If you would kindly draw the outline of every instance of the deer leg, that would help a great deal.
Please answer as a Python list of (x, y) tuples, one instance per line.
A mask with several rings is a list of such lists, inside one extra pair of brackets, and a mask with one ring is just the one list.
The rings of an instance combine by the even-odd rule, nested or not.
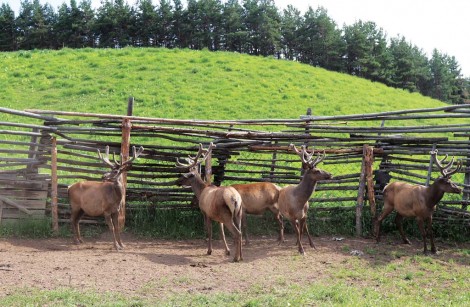
[(428, 253), (427, 249), (426, 238), (426, 230), (424, 224), (424, 222), (421, 218), (417, 219), (418, 226), (422, 235), (424, 248), (423, 253), (426, 254)]
[(229, 249), (227, 244), (225, 235), (224, 230), (224, 225), (223, 223), (219, 223), (220, 227), (221, 234), (222, 238), (225, 248), (225, 253), (226, 255), (230, 255), (230, 249)]
[(231, 233), (234, 239), (235, 250), (236, 250), (233, 260), (233, 262), (238, 262), (241, 260), (243, 260), (242, 255), (242, 234), (239, 228), (238, 228), (232, 220), (232, 223), (227, 223), (226, 226), (227, 228)]
[(436, 246), (435, 245), (434, 236), (432, 228), (432, 215), (428, 220), (428, 228), (427, 232), (428, 232), (430, 236), (431, 248), (431, 253), (436, 254), (437, 252)]
[(277, 222), (279, 226), (279, 235), (277, 240), (278, 242), (282, 242), (284, 240), (283, 235), (283, 231), (284, 227), (282, 219), (282, 217), (279, 212), (277, 212), (273, 211), (274, 214)]
[(282, 215), (278, 212), (276, 215), (276, 218), (278, 222), (280, 228), (279, 231), (278, 244), (280, 244), (285, 241), (284, 234), (284, 224), (282, 219)]
[(208, 247), (207, 254), (210, 255), (211, 255), (212, 251), (212, 222), (210, 218), (206, 216), (205, 217), (205, 221), (206, 227), (208, 234)]
[(300, 254), (304, 255), (305, 253), (301, 240), (301, 230), (299, 226), (299, 222), (295, 219), (294, 218), (291, 222), (295, 230), (297, 237), (298, 250)]
[(242, 226), (243, 219), (246, 215), (246, 211), (245, 213), (241, 207), (239, 211), (238, 210), (238, 215), (236, 212), (234, 215), (232, 219), (234, 222), (234, 224), (240, 233), (239, 235), (238, 244), (239, 259), (242, 260), (243, 260), (242, 251), (242, 239), (243, 235)]
[(375, 223), (376, 237), (376, 241), (377, 243), (380, 242), (380, 225), (383, 219), (390, 214), (393, 210), (393, 206), (390, 206), (386, 203), (385, 202), (383, 210), (381, 214), (377, 219)]
[(118, 243), (117, 241), (116, 234), (116, 227), (118, 226), (115, 227), (113, 222), (111, 214), (105, 214), (105, 219), (106, 223), (109, 227), (113, 234), (113, 238), (114, 240), (113, 245), (116, 250), (120, 250), (121, 248)]
[(116, 212), (111, 214), (111, 217), (114, 228), (113, 227), (113, 232), (115, 237), (115, 241), (117, 241), (119, 248), (120, 249), (124, 249), (124, 246), (121, 240), (120, 234), (119, 219), (119, 212)]
[(84, 211), (80, 209), (78, 210), (73, 210), (72, 208), (71, 219), (72, 228), (74, 235), (74, 243), (77, 244), (83, 243), (83, 241), (81, 238), (79, 226), (79, 222), (81, 218), (84, 214)]
[(308, 225), (307, 225), (308, 223), (306, 221), (306, 217), (303, 222), (304, 226), (303, 226), (308, 238), (310, 246), (315, 249), (316, 249), (315, 245), (314, 244), (311, 236), (308, 229)]
[(243, 236), (245, 239), (245, 245), (249, 245), (250, 244), (247, 233), (247, 218), (246, 211), (244, 210), (242, 215), (241, 222), (241, 228)]
[[(298, 228), (299, 232), (300, 233), (299, 222), (298, 220), (295, 220), (294, 224), (295, 222), (294, 226), (293, 224), (294, 229), (297, 239), (295, 244), (298, 245), (300, 244), (300, 241), (297, 235), (297, 231), (296, 231)], [(300, 236), (301, 234), (299, 234), (299, 235)]]
[(411, 244), (407, 237), (405, 235), (403, 229), (403, 216), (401, 215), (398, 212), (396, 213), (395, 222), (402, 238), (404, 244)]

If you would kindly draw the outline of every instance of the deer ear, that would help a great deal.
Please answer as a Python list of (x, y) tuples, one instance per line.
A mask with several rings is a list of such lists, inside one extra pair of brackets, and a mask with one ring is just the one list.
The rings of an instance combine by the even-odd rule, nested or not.
[(181, 175), (185, 178), (189, 178), (193, 176), (193, 173), (191, 172), (187, 173)]

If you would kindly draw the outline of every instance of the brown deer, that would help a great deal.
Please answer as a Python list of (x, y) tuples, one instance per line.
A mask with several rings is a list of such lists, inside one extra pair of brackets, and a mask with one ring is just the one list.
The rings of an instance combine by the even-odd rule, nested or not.
[[(280, 187), (270, 182), (257, 182), (259, 183), (237, 184), (230, 185), (235, 188), (241, 196), (242, 200), (243, 215), (242, 218), (242, 232), (245, 239), (245, 244), (249, 246), (249, 241), (246, 230), (247, 226), (247, 218), (246, 214), (261, 215), (266, 211), (269, 210), (274, 214), (281, 230), (283, 223), (279, 213), (278, 202)], [(281, 240), (281, 234), (279, 234), (278, 240)]]
[[(415, 217), (417, 221), (423, 240), (424, 248), (424, 254), (428, 254), (426, 240), (427, 233), (430, 235), (431, 247), (431, 252), (436, 254), (436, 250), (432, 228), (432, 215), (438, 202), (442, 199), (444, 193), (461, 193), (461, 189), (456, 184), (451, 181), (451, 175), (459, 171), (461, 167), (461, 161), (459, 161), (457, 166), (454, 170), (450, 170), (454, 162), (454, 158), (446, 165), (442, 167), (442, 163), (447, 159), (447, 154), (440, 162), (437, 157), (437, 150), (431, 152), (432, 159), (440, 171), (442, 176), (437, 179), (429, 186), (417, 185), (404, 182), (394, 182), (387, 185), (383, 190), (384, 204), (382, 212), (375, 223), (375, 231), (377, 244), (380, 240), (380, 225), (383, 219), (394, 210), (396, 211), (395, 222), (402, 238), (404, 244), (410, 244), (404, 233), (402, 223), (403, 217)], [(427, 231), (425, 227), (427, 223)]]
[[(187, 187), (191, 187), (198, 200), (199, 206), (204, 217), (206, 227), (208, 234), (208, 255), (212, 254), (212, 220), (220, 223), (222, 229), (224, 224), (234, 237), (234, 243), (236, 250), (233, 261), (236, 262), (242, 260), (242, 235), (241, 230), (242, 208), (241, 206), (242, 200), (240, 195), (235, 188), (229, 186), (223, 187), (212, 186), (205, 183), (202, 179), (198, 170), (198, 166), (208, 157), (215, 146), (211, 143), (208, 149), (204, 149), (200, 143), (199, 151), (195, 157), (186, 158), (187, 163), (181, 163), (177, 158), (177, 167), (189, 169), (188, 173), (182, 174), (176, 183), (181, 186)], [(227, 255), (231, 254), (223, 237)]]
[[(306, 232), (309, 240), (310, 246), (315, 248), (313, 241), (309, 233), (306, 221), (309, 206), (308, 201), (315, 189), (318, 181), (332, 179), (332, 174), (315, 167), (324, 160), (326, 154), (320, 155), (313, 159), (314, 152), (309, 154), (305, 146), (304, 145), (300, 151), (292, 144), (289, 145), (290, 149), (294, 149), (297, 154), (301, 158), (304, 174), (299, 184), (282, 188), (279, 194), (278, 205), (281, 214), (291, 222), (297, 236), (297, 240), (298, 250), (301, 255), (305, 253), (301, 240), (304, 231)], [(283, 227), (281, 227), (281, 241), (284, 241)]]
[(124, 162), (117, 162), (114, 158), (114, 164), (109, 159), (109, 146), (106, 146), (106, 154), (104, 158), (97, 149), (99, 159), (111, 168), (111, 171), (103, 175), (103, 182), (91, 181), (83, 181), (72, 184), (68, 189), (68, 194), (71, 207), (71, 222), (74, 235), (74, 241), (77, 245), (83, 242), (80, 235), (79, 222), (84, 214), (94, 217), (99, 216), (104, 216), (107, 224), (113, 233), (114, 239), (114, 249), (119, 250), (125, 248), (121, 241), (118, 220), (119, 212), (123, 204), (125, 190), (123, 184), (123, 178), (122, 173), (130, 168), (134, 160), (143, 152), (144, 148), (140, 147), (137, 153), (133, 146), (133, 156), (128, 160)]

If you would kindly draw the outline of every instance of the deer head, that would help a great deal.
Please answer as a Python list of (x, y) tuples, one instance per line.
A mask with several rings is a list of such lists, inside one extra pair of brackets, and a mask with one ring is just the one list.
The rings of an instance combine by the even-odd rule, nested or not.
[(199, 149), (197, 155), (193, 158), (190, 154), (186, 159), (185, 157), (186, 163), (181, 162), (177, 157), (176, 161), (176, 164), (177, 168), (187, 169), (191, 172), (193, 171), (197, 171), (198, 166), (207, 159), (207, 158), (211, 153), (213, 148), (217, 147), (211, 142), (208, 148), (204, 149), (202, 144), (200, 142), (199, 147)]
[(211, 153), (213, 148), (217, 147), (211, 142), (208, 148), (204, 149), (202, 144), (199, 144), (199, 148), (198, 153), (194, 157), (190, 155), (186, 158), (183, 159), (187, 162), (181, 162), (177, 157), (176, 162), (176, 167), (182, 169), (189, 170), (189, 172), (180, 175), (180, 178), (176, 182), (176, 184), (182, 186), (186, 187), (190, 186), (190, 181), (192, 177), (201, 175), (198, 169), (200, 165), (204, 162)]
[(451, 176), (457, 172), (461, 169), (461, 159), (457, 163), (457, 167), (453, 170), (451, 170), (452, 166), (454, 162), (454, 158), (453, 156), (450, 162), (443, 166), (442, 163), (444, 163), (448, 156), (447, 153), (444, 158), (440, 160), (437, 157), (438, 150), (437, 149), (430, 152), (433, 160), (443, 177), (438, 178), (435, 182), (443, 192), (454, 193), (458, 194), (462, 192), (461, 188), (451, 181)]
[(115, 155), (113, 152), (113, 159), (114, 163), (109, 160), (109, 146), (106, 146), (105, 151), (105, 157), (102, 156), (100, 150), (97, 150), (100, 160), (111, 168), (111, 171), (106, 173), (102, 175), (102, 180), (107, 181), (116, 181), (122, 173), (127, 170), (131, 167), (132, 163), (145, 149), (141, 146), (137, 152), (135, 146), (132, 147), (133, 151), (132, 157), (126, 161), (123, 161), (123, 156), (121, 153), (121, 162), (119, 162), (115, 159)]
[(294, 144), (290, 144), (289, 149), (294, 150), (301, 159), (302, 163), (302, 167), (306, 172), (308, 174), (315, 180), (327, 180), (332, 178), (331, 174), (325, 171), (321, 170), (316, 167), (319, 163), (323, 161), (326, 156), (324, 152), (322, 154), (318, 154), (314, 159), (314, 150), (309, 154), (304, 144), (299, 151)]

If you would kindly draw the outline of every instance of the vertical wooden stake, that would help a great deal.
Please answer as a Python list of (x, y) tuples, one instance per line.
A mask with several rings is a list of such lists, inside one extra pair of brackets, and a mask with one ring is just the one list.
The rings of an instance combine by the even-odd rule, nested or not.
[(211, 152), (205, 161), (205, 182), (209, 185), (211, 184), (212, 168), (212, 154)]
[[(127, 161), (129, 158), (130, 136), (131, 130), (132, 125), (130, 119), (124, 118), (122, 122), (122, 131), (121, 152), (121, 156), (122, 162)], [(119, 216), (119, 230), (122, 231), (125, 225), (126, 205), (126, 193), (124, 193), (123, 198), (123, 203), (120, 209)], [(129, 97), (128, 103), (127, 116), (132, 116), (134, 99), (133, 97)], [(123, 172), (123, 181), (124, 191), (126, 191), (127, 185), (127, 172)]]
[(58, 220), (58, 188), (57, 165), (57, 144), (56, 137), (52, 137), (51, 156), (51, 203), (52, 225), (53, 231), (56, 235), (59, 231)]
[[(377, 209), (376, 211), (375, 193), (373, 177), (373, 172), (374, 154), (373, 147), (366, 145), (365, 162), (365, 172), (367, 188), (367, 196), (370, 207), (371, 214), (373, 225), (376, 219), (376, 215)], [(372, 227), (374, 232), (374, 227)]]
[(469, 173), (470, 167), (470, 152), (468, 155), (467, 153), (467, 158), (465, 166), (464, 170), (465, 169), (466, 171), (464, 177), (464, 184), (467, 188), (464, 189), (464, 192), (462, 196), (462, 200), (463, 200), (461, 208), (463, 210), (467, 210), (468, 204), (469, 199), (470, 201), (470, 194), (468, 191), (468, 187), (470, 184), (470, 171)]
[[(270, 171), (270, 175), (269, 175), (271, 183), (274, 179), (276, 166), (277, 155), (277, 151), (274, 151), (272, 155), (272, 158)], [(275, 147), (277, 147), (278, 143), (278, 141), (275, 141), (274, 144)]]
[[(434, 163), (433, 160), (432, 156), (430, 154), (430, 159), (428, 169), (427, 177), (426, 179), (425, 186), (429, 186), (431, 178), (433, 163)], [(436, 145), (434, 142), (432, 149), (432, 151), (435, 151), (436, 149)]]
[[(310, 124), (310, 120), (307, 120), (305, 124), (306, 124), (305, 130), (305, 134), (310, 134), (310, 129), (308, 125)], [(311, 108), (308, 108), (307, 111), (306, 115), (309, 116), (313, 115), (312, 114)], [(308, 148), (309, 144), (308, 140), (307, 139), (304, 143), (305, 147)], [(305, 172), (305, 171), (302, 167), (301, 169), (301, 176), (303, 176)]]
[(363, 157), (361, 169), (360, 179), (357, 199), (356, 210), (356, 236), (361, 236), (362, 234), (362, 216), (364, 203), (365, 187), (366, 179), (365, 181), (366, 173), (365, 167), (366, 163), (365, 155), (366, 151), (366, 146), (368, 145), (364, 145), (363, 148)]

